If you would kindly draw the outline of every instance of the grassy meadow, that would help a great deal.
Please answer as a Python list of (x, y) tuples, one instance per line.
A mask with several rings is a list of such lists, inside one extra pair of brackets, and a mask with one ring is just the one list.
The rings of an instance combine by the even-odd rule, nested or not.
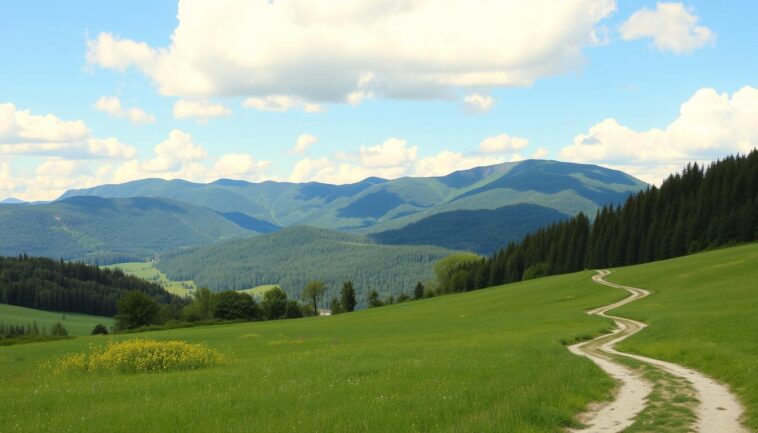
[(195, 284), (192, 280), (184, 281), (175, 281), (168, 278), (165, 274), (155, 267), (153, 262), (129, 262), (106, 266), (110, 268), (118, 268), (126, 273), (160, 285), (168, 292), (180, 296), (187, 296), (192, 294), (196, 288)]
[[(168, 278), (167, 275), (155, 267), (153, 262), (129, 262), (106, 266), (110, 268), (118, 268), (127, 273), (152, 282), (159, 284), (168, 292), (179, 296), (191, 296), (197, 287), (193, 280), (179, 281), (175, 281)], [(240, 290), (239, 291), (255, 297), (262, 297), (265, 292), (277, 285), (262, 285), (256, 287)]]
[(110, 327), (113, 323), (113, 318), (73, 313), (63, 313), (46, 311), (4, 304), (0, 304), (0, 321), (7, 325), (26, 325), (36, 322), (39, 328), (45, 327), (49, 331), (55, 323), (59, 322), (64, 325), (70, 335), (75, 336), (85, 336), (90, 334), (95, 325), (100, 324)]
[(619, 349), (674, 362), (694, 368), (730, 385), (747, 407), (747, 425), (758, 431), (758, 243), (723, 249), (665, 261), (616, 269), (606, 280), (650, 290), (654, 295), (614, 311), (617, 314), (644, 321), (651, 326), (619, 345)]
[(35, 431), (118, 432), (147, 431), (190, 432), (295, 432), (492, 432), (551, 433), (572, 422), (572, 417), (591, 401), (609, 397), (613, 384), (591, 361), (571, 355), (562, 343), (597, 334), (610, 327), (610, 321), (586, 315), (583, 311), (624, 297), (622, 292), (590, 283), (590, 271), (335, 316), (270, 322), (235, 324), (141, 333), (137, 337), (203, 343), (222, 354), (225, 364), (194, 371), (156, 374), (52, 374), (52, 368), (42, 366), (68, 354), (85, 352), (91, 344), (136, 338), (132, 335), (79, 338), (67, 341), (0, 348), (0, 423), (7, 432)]

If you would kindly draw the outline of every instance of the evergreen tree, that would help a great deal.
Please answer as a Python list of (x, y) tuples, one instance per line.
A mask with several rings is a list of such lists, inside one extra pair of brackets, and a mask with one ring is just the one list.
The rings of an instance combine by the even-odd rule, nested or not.
[(356, 302), (356, 296), (352, 281), (347, 281), (343, 283), (340, 295), (341, 309), (344, 312), (351, 312), (355, 310)]
[(416, 300), (422, 299), (424, 296), (425, 289), (424, 285), (420, 282), (418, 282), (415, 287), (414, 290), (414, 297), (412, 297)]

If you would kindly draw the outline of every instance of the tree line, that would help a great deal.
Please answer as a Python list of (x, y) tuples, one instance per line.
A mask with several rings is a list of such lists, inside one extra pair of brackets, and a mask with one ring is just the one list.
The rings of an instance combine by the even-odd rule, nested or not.
[(118, 269), (107, 269), (76, 262), (67, 262), (48, 258), (30, 257), (24, 254), (16, 257), (0, 257), (0, 303), (51, 311), (61, 311), (106, 316), (113, 316), (117, 311), (117, 302), (127, 292), (137, 290), (145, 293), (160, 303), (170, 303), (174, 297), (160, 286), (126, 274)]
[(513, 242), (490, 257), (483, 259), (472, 259), (460, 264), (439, 283), (442, 292), (461, 292), (549, 275), (573, 272), (589, 268), (615, 267), (661, 260), (728, 245), (758, 240), (758, 149), (746, 155), (730, 156), (711, 164), (706, 168), (695, 163), (687, 165), (681, 173), (671, 175), (658, 187), (652, 186), (628, 198), (623, 205), (610, 205), (599, 209), (592, 223), (584, 213), (538, 230), (517, 243)]

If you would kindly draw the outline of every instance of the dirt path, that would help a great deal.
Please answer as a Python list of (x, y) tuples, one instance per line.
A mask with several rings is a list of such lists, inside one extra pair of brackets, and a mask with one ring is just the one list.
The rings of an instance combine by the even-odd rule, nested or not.
[(630, 292), (630, 296), (619, 302), (592, 310), (587, 313), (613, 319), (618, 329), (588, 342), (584, 342), (568, 347), (572, 353), (589, 358), (621, 384), (614, 401), (594, 407), (580, 417), (580, 421), (589, 426), (585, 429), (570, 431), (590, 433), (620, 432), (634, 423), (634, 419), (645, 407), (647, 403), (646, 397), (650, 394), (652, 387), (640, 374), (614, 360), (615, 357), (622, 356), (634, 359), (652, 366), (675, 376), (686, 379), (694, 389), (699, 403), (696, 409), (697, 421), (693, 427), (694, 431), (701, 433), (748, 433), (747, 429), (739, 422), (743, 410), (738, 400), (727, 387), (696, 371), (671, 363), (641, 356), (619, 352), (614, 349), (615, 344), (644, 329), (646, 325), (638, 321), (605, 314), (609, 311), (648, 296), (649, 292), (642, 289), (615, 284), (603, 280), (611, 271), (601, 270), (593, 278), (594, 282)]

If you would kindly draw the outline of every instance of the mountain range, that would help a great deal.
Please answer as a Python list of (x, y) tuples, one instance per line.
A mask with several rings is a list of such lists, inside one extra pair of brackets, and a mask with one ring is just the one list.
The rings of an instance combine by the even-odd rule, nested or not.
[(143, 260), (162, 253), (206, 245), (229, 239), (272, 233), (282, 228), (302, 225), (367, 235), (376, 243), (435, 245), (447, 248), (469, 250), (487, 254), (537, 228), (582, 212), (592, 215), (603, 205), (622, 202), (631, 194), (645, 188), (646, 184), (622, 172), (591, 165), (539, 160), (529, 160), (468, 169), (437, 177), (407, 177), (391, 180), (372, 177), (353, 184), (337, 185), (313, 182), (299, 183), (266, 181), (261, 183), (224, 179), (205, 184), (178, 180), (149, 179), (68, 191), (54, 202), (37, 204), (0, 204), (0, 254), (13, 255), (21, 253), (111, 263), (122, 259)]

